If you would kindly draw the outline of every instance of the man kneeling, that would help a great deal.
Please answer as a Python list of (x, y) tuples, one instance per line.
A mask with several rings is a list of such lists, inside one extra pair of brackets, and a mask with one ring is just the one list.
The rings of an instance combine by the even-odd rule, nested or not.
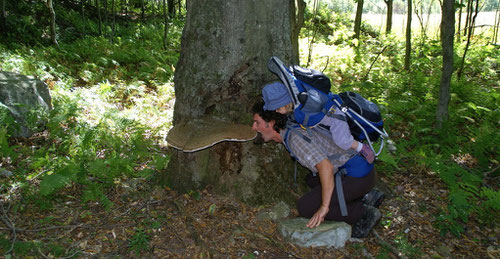
[[(322, 134), (315, 130), (306, 131), (299, 127), (294, 127), (293, 122), (289, 121), (286, 115), (272, 111), (264, 111), (262, 101), (253, 106), (253, 129), (261, 134), (262, 139), (267, 142), (272, 141), (285, 144), (286, 148), (301, 164), (312, 172), (307, 177), (307, 183), (312, 189), (298, 200), (297, 207), (299, 215), (310, 219), (306, 226), (312, 228), (319, 226), (325, 220), (343, 221), (352, 225), (352, 237), (360, 238), (365, 237), (381, 217), (379, 210), (372, 206), (363, 204), (363, 197), (375, 186), (376, 174), (373, 164), (369, 164), (362, 156), (351, 150), (343, 150), (335, 144), (332, 138)], [(334, 175), (342, 167), (345, 174), (341, 175), (341, 180), (347, 215), (342, 215), (335, 186)]]

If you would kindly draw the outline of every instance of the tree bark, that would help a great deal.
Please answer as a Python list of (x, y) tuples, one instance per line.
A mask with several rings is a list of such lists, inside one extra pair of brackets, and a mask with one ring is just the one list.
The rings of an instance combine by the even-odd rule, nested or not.
[(492, 41), (493, 44), (497, 44), (497, 40), (499, 32), (500, 24), (500, 2), (499, 4), (496, 11), (495, 17), (494, 34)]
[[(166, 51), (167, 47), (167, 43), (168, 29), (168, 17), (170, 13), (171, 12), (167, 13), (167, 9), (165, 0), (163, 0), (163, 6), (164, 24), (164, 28), (163, 43), (163, 47)], [(169, 5), (171, 1), (172, 0), (169, 0)]]
[(355, 38), (359, 39), (360, 35), (361, 26), (362, 16), (364, 1), (365, 0), (357, 0), (357, 6), (355, 19), (354, 28)]
[(454, 35), (455, 23), (455, 15), (454, 0), (443, 0), (442, 9), (441, 36), (441, 41), (443, 56), (443, 63), (438, 102), (436, 115), (437, 127), (441, 128), (443, 124), (448, 118), (448, 106), (450, 98), (450, 87), (453, 70)]
[(384, 0), (387, 6), (387, 10), (386, 27), (386, 34), (388, 34), (391, 32), (392, 28), (393, 9), (393, 0)]
[(115, 4), (115, 0), (112, 0), (112, 5), (111, 9), (112, 9), (111, 11), (113, 19), (112, 20), (112, 26), (111, 39), (111, 43), (113, 43), (114, 39), (115, 31), (116, 21)]
[(406, 41), (405, 56), (405, 60), (404, 67), (406, 71), (410, 71), (411, 48), (411, 32), (412, 12), (412, 0), (407, 0), (407, 5), (408, 3), (407, 10), (407, 17), (406, 36)]
[(457, 42), (461, 41), (460, 40), (461, 33), (460, 30), (461, 32), (462, 15), (463, 1), (465, 0), (460, 0), (459, 13), (458, 17), (458, 21), (457, 38)]
[(292, 59), (294, 64), (300, 65), (299, 46), (299, 35), (302, 27), (304, 23), (304, 14), (306, 3), (302, 0), (288, 0), (290, 1), (289, 5), (294, 7), (290, 9), (291, 36), (291, 38), (293, 53), (293, 57)]
[(0, 32), (4, 33), (5, 32), (7, 31), (6, 18), (6, 1), (8, 0), (2, 0), (2, 9), (0, 15)]
[(458, 78), (462, 78), (464, 66), (467, 53), (470, 46), (472, 35), (474, 31), (473, 29), (478, 12), (479, 8), (479, 0), (476, 0), (475, 14), (472, 14), (474, 8), (472, 4), (471, 5), (472, 7), (470, 15), (469, 27), (467, 30), (468, 34), (467, 35), (467, 41), (462, 58), (460, 67), (457, 73)]
[[(289, 5), (280, 0), (258, 0), (252, 1), (230, 0), (189, 0), (186, 7), (187, 15), (181, 41), (181, 53), (176, 68), (174, 80), (176, 98), (173, 121), (174, 125), (206, 117), (217, 118), (236, 123), (252, 125), (251, 108), (254, 102), (261, 99), (262, 86), (267, 82), (278, 79), (267, 70), (267, 62), (272, 55), (277, 56), (289, 65), (291, 61), (292, 48), (290, 38)], [(268, 143), (263, 146), (252, 142), (241, 143), (231, 142), (224, 142), (204, 150), (192, 153), (173, 151), (164, 180), (173, 188), (183, 192), (211, 185), (217, 192), (233, 195), (244, 201), (259, 203), (281, 200), (293, 201), (289, 188), (292, 181), (293, 164), (281, 144)]]
[(467, 0), (466, 17), (464, 28), (464, 36), (467, 36), (468, 32), (468, 31), (471, 27), (470, 23), (472, 16), (472, 4), (474, 0)]
[(53, 0), (47, 0), (46, 4), (48, 9), (49, 9), (50, 19), (50, 27), (51, 39), (52, 43), (58, 47), (59, 47), (57, 40), (56, 31), (56, 26), (55, 21), (56, 17), (55, 16), (55, 12), (53, 6)]
[(169, 17), (174, 17), (175, 15), (175, 0), (169, 0), (167, 1), (168, 7), (168, 13)]
[(141, 19), (144, 20), (145, 6), (144, 0), (141, 0)]
[(102, 24), (101, 11), (99, 1), (101, 0), (96, 0), (95, 3), (96, 1), (96, 6), (98, 14), (98, 32), (101, 37), (102, 35)]

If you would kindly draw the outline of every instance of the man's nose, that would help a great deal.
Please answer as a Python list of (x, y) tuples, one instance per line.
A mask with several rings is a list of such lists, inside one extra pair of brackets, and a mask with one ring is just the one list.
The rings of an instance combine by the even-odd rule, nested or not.
[(257, 131), (256, 123), (254, 122), (252, 125), (252, 129), (255, 131)]

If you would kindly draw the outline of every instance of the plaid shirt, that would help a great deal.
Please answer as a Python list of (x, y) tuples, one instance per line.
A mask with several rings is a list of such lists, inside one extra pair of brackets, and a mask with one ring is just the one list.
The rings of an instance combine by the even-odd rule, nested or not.
[[(328, 159), (332, 163), (336, 170), (357, 153), (352, 150), (343, 150), (334, 142), (329, 132), (324, 131), (327, 134), (320, 133), (320, 130), (314, 129), (308, 131), (298, 128), (295, 130), (286, 129), (281, 131), (281, 135), (284, 141), (285, 141), (286, 132), (289, 131), (287, 144), (290, 149), (292, 154), (300, 164), (312, 171), (313, 173), (317, 173), (317, 169), (315, 166), (324, 159)], [(304, 136), (308, 137), (311, 141), (307, 141)], [(300, 134), (296, 131), (302, 132)]]

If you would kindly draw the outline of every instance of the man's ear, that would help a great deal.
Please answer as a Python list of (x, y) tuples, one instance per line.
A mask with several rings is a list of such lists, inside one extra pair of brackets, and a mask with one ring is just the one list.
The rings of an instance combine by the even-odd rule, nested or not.
[(272, 128), (274, 129), (274, 124), (275, 126), (276, 122), (275, 120), (272, 120), (268, 122), (268, 125)]

